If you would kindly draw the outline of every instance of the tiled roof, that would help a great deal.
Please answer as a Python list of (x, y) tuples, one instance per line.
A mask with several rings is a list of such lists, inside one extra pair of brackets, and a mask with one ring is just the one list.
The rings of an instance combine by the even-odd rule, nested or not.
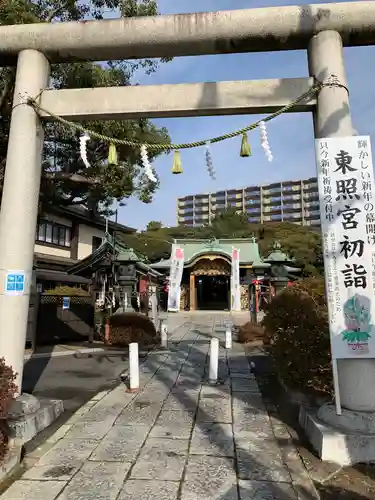
[[(207, 254), (220, 254), (228, 257), (231, 259), (232, 248), (234, 247), (239, 250), (240, 260), (240, 265), (249, 264), (267, 267), (269, 267), (269, 264), (264, 263), (260, 257), (258, 244), (254, 238), (247, 239), (239, 238), (233, 239), (223, 239), (201, 240), (188, 239), (180, 240), (175, 240), (175, 243), (181, 247), (184, 251), (185, 266), (189, 266), (194, 260), (200, 256)], [(166, 260), (164, 259), (152, 265), (153, 268), (158, 269), (166, 268), (170, 267), (170, 259)]]

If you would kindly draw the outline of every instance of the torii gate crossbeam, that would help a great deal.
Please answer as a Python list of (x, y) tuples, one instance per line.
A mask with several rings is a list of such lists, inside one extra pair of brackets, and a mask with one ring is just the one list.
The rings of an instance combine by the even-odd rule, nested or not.
[(14, 62), (19, 52), (26, 49), (34, 49), (43, 52), (51, 62), (74, 62), (78, 60), (108, 60), (248, 52), (257, 52), (305, 49), (313, 36), (321, 31), (332, 30), (339, 32), (345, 46), (371, 45), (375, 43), (375, 1), (358, 1), (354, 2), (277, 7), (150, 17), (80, 22), (31, 24), (0, 27), (0, 66)]

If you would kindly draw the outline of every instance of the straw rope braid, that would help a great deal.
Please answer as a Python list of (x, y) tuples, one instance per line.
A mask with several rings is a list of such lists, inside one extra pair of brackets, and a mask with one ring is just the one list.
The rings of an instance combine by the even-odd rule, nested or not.
[(208, 143), (212, 144), (236, 137), (252, 130), (258, 127), (260, 122), (267, 122), (275, 118), (288, 111), (301, 102), (318, 93), (324, 86), (345, 87), (339, 83), (337, 78), (333, 74), (323, 82), (319, 82), (316, 78), (314, 85), (306, 92), (289, 104), (281, 108), (277, 111), (258, 121), (246, 127), (240, 129), (233, 132), (212, 138), (194, 142), (177, 144), (159, 143), (144, 143), (122, 139), (118, 139), (103, 135), (99, 133), (86, 128), (79, 124), (65, 119), (41, 107), (38, 103), (35, 98), (29, 98), (27, 104), (33, 107), (37, 114), (41, 112), (50, 116), (56, 121), (69, 128), (77, 130), (89, 135), (92, 138), (117, 145), (125, 145), (130, 147), (139, 148), (143, 145), (149, 150), (162, 151), (189, 149), (204, 146)]

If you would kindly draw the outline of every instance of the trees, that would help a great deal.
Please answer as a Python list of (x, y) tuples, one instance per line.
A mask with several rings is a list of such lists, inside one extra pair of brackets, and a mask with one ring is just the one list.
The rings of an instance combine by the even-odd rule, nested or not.
[(160, 221), (150, 221), (147, 225), (146, 231), (155, 231), (160, 229), (164, 226), (163, 225)]
[(222, 237), (242, 237), (251, 236), (249, 222), (246, 214), (242, 212), (237, 210), (233, 207), (229, 207), (223, 211), (218, 213), (214, 218), (211, 223), (210, 228), (214, 234), (218, 234)]
[[(49, 204), (60, 205), (83, 204), (89, 208), (109, 212), (112, 199), (122, 200), (134, 193), (145, 203), (151, 202), (153, 192), (158, 188), (158, 182), (152, 183), (142, 173), (139, 151), (124, 146), (118, 148), (119, 165), (107, 165), (108, 145), (98, 141), (88, 142), (88, 157), (91, 167), (87, 170), (79, 157), (79, 134), (65, 128), (58, 123), (48, 123), (45, 127), (44, 172), (41, 185), (41, 207), (46, 208)], [(46, 22), (76, 21), (91, 18), (101, 19), (107, 10), (117, 9), (124, 18), (157, 14), (157, 3), (153, 0), (93, 0), (86, 2), (71, 0), (0, 0), (0, 24), (12, 24)], [(51, 69), (53, 86), (58, 89), (63, 88), (89, 88), (101, 86), (120, 86), (132, 84), (134, 72), (142, 68), (148, 73), (157, 69), (157, 62), (146, 60), (137, 62), (116, 61), (101, 65), (88, 62), (79, 62), (72, 64), (53, 65)], [(159, 129), (144, 118), (137, 121), (113, 122), (86, 122), (86, 127), (102, 134), (122, 139), (127, 138), (142, 142), (170, 142), (166, 128)], [(15, 75), (15, 68), (1, 68), (0, 80), (0, 189), (4, 172), (9, 124)], [(150, 161), (159, 153), (149, 152)]]
[(201, 239), (218, 238), (249, 238), (253, 236), (257, 239), (262, 257), (267, 257), (271, 252), (276, 241), (280, 243), (283, 251), (295, 259), (296, 265), (302, 267), (306, 276), (318, 276), (323, 274), (322, 244), (320, 231), (317, 229), (285, 222), (258, 224), (247, 222), (245, 214), (236, 214), (234, 209), (229, 209), (213, 219), (212, 224), (203, 227), (189, 228), (183, 226), (153, 229), (148, 229), (144, 232), (123, 236), (125, 243), (144, 255), (152, 262), (169, 257), (172, 243), (174, 239), (194, 238)]

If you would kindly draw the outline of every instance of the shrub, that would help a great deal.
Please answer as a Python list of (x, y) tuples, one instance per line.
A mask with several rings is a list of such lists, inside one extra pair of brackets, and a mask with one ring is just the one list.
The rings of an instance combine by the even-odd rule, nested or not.
[(246, 343), (255, 341), (259, 340), (263, 340), (264, 336), (264, 326), (251, 322), (247, 322), (247, 323), (239, 327), (238, 332), (238, 341), (241, 343)]
[(323, 278), (311, 278), (305, 280), (297, 281), (294, 286), (286, 289), (274, 298), (267, 309), (267, 313), (263, 321), (268, 348), (276, 363), (279, 374), (287, 385), (309, 392), (332, 394), (332, 378), (328, 313), (326, 304), (324, 282)]
[(46, 294), (50, 295), (69, 296), (90, 296), (90, 293), (86, 290), (82, 288), (79, 287), (79, 288), (67, 286), (59, 286), (52, 289), (48, 290), (43, 293)]
[(144, 314), (130, 312), (132, 313), (122, 313), (111, 316), (110, 321), (110, 339), (111, 345), (119, 347), (126, 347), (132, 342), (137, 342), (141, 345), (150, 345), (155, 343), (158, 339), (158, 335), (152, 321)]
[(14, 383), (16, 376), (11, 367), (7, 366), (5, 363), (4, 358), (0, 358), (0, 464), (6, 454), (8, 449), (8, 435), (6, 429), (5, 420), (17, 389), (16, 385)]

